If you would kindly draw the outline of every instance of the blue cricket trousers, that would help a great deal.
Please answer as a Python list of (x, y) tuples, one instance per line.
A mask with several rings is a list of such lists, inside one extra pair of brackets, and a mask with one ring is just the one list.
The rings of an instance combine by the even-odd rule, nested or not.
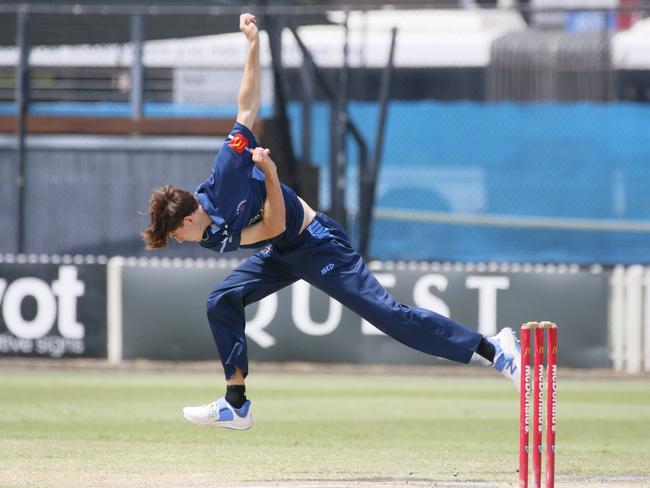
[[(209, 324), (221, 358), (226, 379), (233, 377), (236, 367), (248, 373), (244, 307), (286, 287), (301, 278), (337, 300), (392, 338), (414, 349), (436, 356), (463, 363), (469, 362), (481, 339), (481, 335), (435, 312), (401, 304), (385, 290), (367, 268), (360, 255), (351, 246), (347, 237), (337, 222), (320, 212), (302, 233), (293, 240), (261, 250), (243, 263), (212, 291), (207, 302)], [(326, 268), (330, 269), (324, 275), (320, 272)]]

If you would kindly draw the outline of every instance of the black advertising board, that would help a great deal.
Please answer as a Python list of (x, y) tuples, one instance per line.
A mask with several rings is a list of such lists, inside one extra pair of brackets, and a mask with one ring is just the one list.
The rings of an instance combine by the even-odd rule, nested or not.
[(14, 356), (59, 358), (64, 357), (82, 357), (105, 358), (107, 353), (106, 340), (106, 265), (93, 259), (93, 265), (80, 260), (76, 262), (71, 259), (47, 258), (47, 262), (20, 262), (12, 257), (8, 263), (5, 257), (0, 264), (0, 357)]

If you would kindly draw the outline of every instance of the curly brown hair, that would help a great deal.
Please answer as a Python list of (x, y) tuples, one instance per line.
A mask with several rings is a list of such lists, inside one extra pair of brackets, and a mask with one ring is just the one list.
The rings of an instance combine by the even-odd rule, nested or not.
[(184, 217), (189, 216), (198, 209), (198, 203), (193, 194), (185, 190), (169, 185), (166, 185), (155, 188), (152, 192), (150, 199), (150, 224), (141, 234), (145, 243), (145, 248), (149, 250), (165, 248), (168, 242), (169, 234), (175, 231), (182, 225)]

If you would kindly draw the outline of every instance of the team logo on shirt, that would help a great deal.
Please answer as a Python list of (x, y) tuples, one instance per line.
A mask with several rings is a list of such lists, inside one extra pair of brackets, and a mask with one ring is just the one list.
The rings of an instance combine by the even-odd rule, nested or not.
[(228, 144), (234, 151), (241, 154), (245, 150), (249, 143), (247, 138), (243, 134), (239, 133), (235, 133), (232, 138)]
[(245, 211), (246, 207), (247, 200), (243, 200), (237, 205), (236, 215), (238, 215)]

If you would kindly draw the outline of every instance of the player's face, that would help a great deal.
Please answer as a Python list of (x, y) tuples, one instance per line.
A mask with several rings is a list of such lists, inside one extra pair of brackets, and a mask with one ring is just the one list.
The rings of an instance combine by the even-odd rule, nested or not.
[(169, 237), (174, 239), (180, 244), (186, 241), (191, 242), (201, 242), (203, 231), (196, 215), (193, 214), (184, 218), (183, 223), (179, 228), (169, 234)]

